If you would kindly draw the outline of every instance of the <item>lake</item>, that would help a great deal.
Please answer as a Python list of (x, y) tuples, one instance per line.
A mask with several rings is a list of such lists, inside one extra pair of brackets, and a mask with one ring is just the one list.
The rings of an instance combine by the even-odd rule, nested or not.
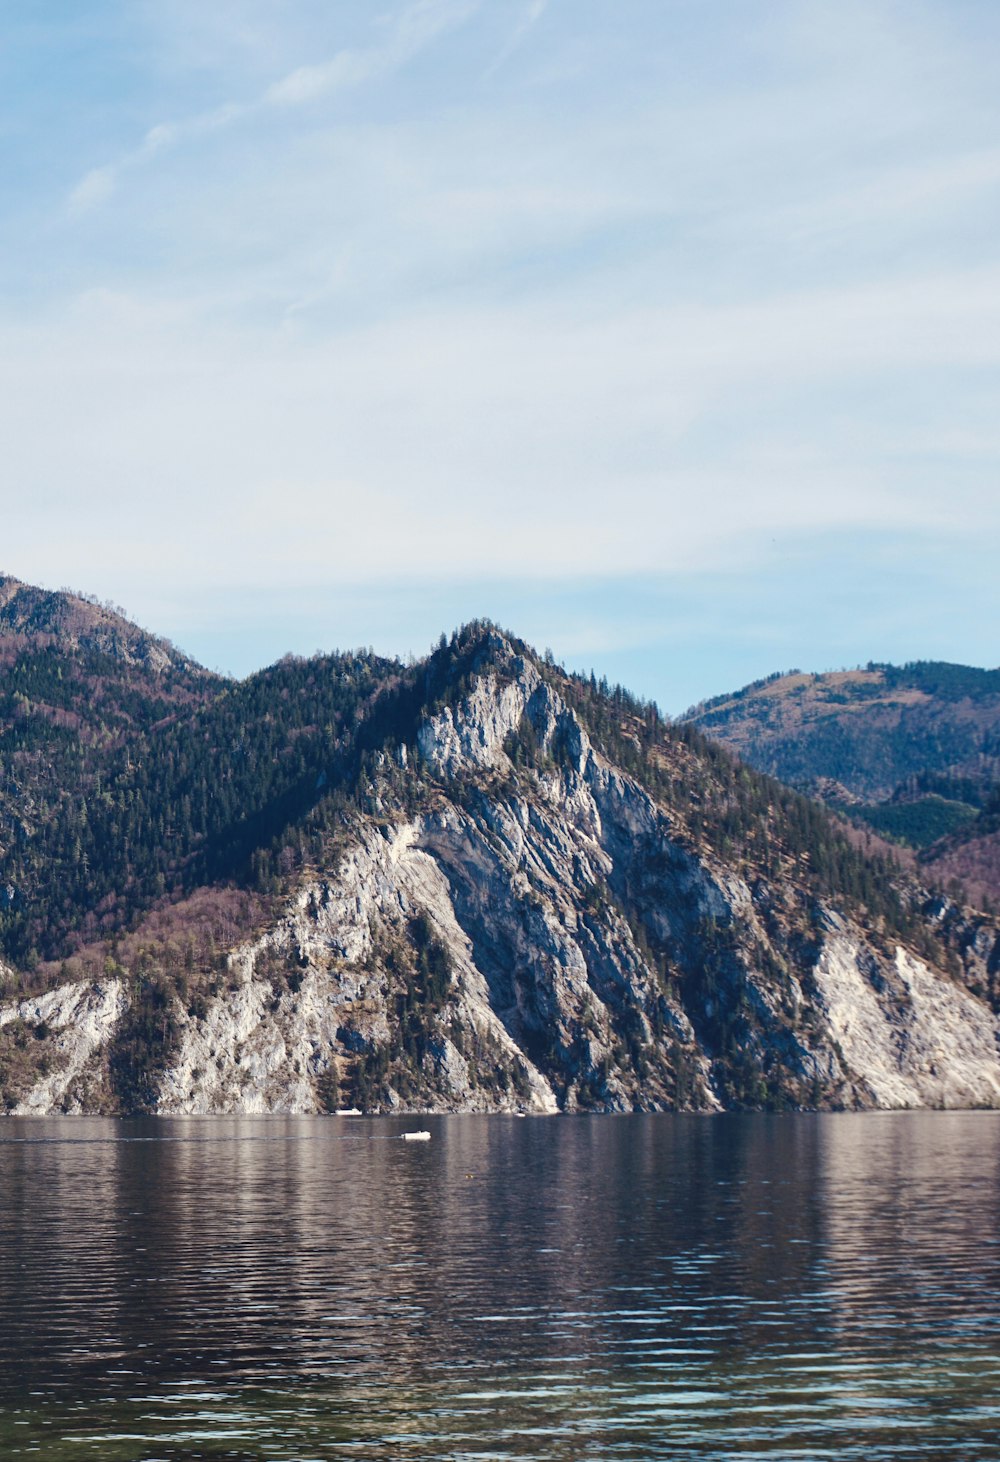
[[(374, 1119), (5, 1120), (0, 1127), (0, 1456), (64, 1459), (278, 1458), (623, 1459), (991, 1459), (1000, 1451), (1000, 1114), (901, 1114)], [(401, 1142), (400, 1133), (424, 1126), (431, 1142)]]

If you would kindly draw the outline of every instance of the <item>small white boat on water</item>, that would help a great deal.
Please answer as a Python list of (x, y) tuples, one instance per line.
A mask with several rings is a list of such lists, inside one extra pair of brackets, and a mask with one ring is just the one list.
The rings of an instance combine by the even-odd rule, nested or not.
[(429, 1141), (431, 1137), (431, 1132), (424, 1130), (417, 1130), (403, 1133), (402, 1140), (409, 1141)]

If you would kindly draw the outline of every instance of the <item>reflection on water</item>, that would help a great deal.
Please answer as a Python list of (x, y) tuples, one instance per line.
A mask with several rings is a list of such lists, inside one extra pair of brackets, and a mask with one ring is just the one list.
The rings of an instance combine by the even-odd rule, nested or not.
[(993, 1113), (819, 1116), (427, 1119), (432, 1143), (399, 1142), (405, 1122), (309, 1118), (142, 1121), (6, 1121), (0, 1128), (0, 1455), (114, 1459), (363, 1457), (561, 1459), (602, 1458), (996, 1458), (1000, 1421), (1000, 1120)]

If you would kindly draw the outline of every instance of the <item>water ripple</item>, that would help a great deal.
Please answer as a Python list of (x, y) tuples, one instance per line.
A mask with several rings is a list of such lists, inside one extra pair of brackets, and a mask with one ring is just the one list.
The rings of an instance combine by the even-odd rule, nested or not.
[(731, 1459), (995, 1460), (1000, 1421), (1000, 1119), (980, 1113), (805, 1117), (576, 1119), (518, 1122), (495, 1119), (420, 1119), (434, 1134), (429, 1145), (398, 1142), (405, 1123), (311, 1119), (7, 1122), (0, 1134), (0, 1456), (141, 1462), (179, 1458), (294, 1459), (384, 1455), (402, 1459)]

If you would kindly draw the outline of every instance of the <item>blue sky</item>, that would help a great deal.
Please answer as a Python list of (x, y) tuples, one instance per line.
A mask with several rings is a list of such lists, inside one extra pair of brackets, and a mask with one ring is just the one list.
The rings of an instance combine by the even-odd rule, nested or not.
[(618, 678), (672, 710), (775, 669), (934, 657), (998, 664), (1000, 504), (1000, 6), (980, 0), (618, 0), (212, 0), (11, 0), (0, 22), (0, 568), (23, 579), (107, 597), (209, 664), (241, 674), (282, 654), (357, 645), (416, 654), (461, 620), (486, 614), (575, 665)]

